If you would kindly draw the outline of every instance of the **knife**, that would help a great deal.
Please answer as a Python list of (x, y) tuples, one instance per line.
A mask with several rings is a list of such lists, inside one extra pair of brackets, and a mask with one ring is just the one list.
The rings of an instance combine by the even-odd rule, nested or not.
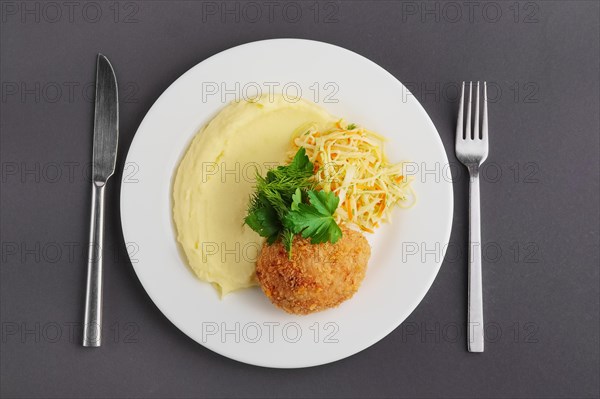
[(118, 123), (119, 119), (118, 102), (118, 92), (115, 74), (111, 64), (105, 56), (99, 53), (97, 59), (95, 102), (93, 148), (91, 217), (90, 228), (90, 237), (88, 251), (88, 263), (84, 322), (83, 331), (83, 347), (99, 347), (101, 343), (102, 319), (102, 287), (103, 271), (102, 259), (103, 237), (104, 196), (107, 181), (113, 174), (115, 169), (118, 140)]

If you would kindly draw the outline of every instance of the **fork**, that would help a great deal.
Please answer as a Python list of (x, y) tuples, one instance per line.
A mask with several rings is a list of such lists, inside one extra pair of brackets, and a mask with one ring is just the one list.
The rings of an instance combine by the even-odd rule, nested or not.
[(469, 93), (467, 109), (466, 125), (463, 129), (463, 116), (465, 83), (463, 81), (457, 122), (455, 148), (456, 155), (459, 161), (467, 167), (470, 176), (469, 191), (469, 247), (468, 327), (468, 352), (484, 352), (484, 335), (482, 285), (481, 238), (479, 170), (481, 165), (486, 159), (488, 154), (488, 123), (487, 100), (487, 84), (483, 81), (483, 105), (481, 135), (479, 123), (480, 98), (479, 94), (480, 90), (479, 82), (477, 82), (477, 94), (475, 106), (474, 121), (471, 112), (473, 82), (469, 82)]

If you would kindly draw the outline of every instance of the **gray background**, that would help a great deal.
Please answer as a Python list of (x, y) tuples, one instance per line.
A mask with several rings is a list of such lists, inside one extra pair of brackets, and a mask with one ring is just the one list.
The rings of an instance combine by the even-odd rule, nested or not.
[[(2, 178), (1, 203), (1, 397), (430, 397), (599, 397), (598, 153), (599, 149), (599, 2), (592, 1), (474, 2), (472, 15), (466, 3), (366, 1), (322, 2), (257, 2), (249, 10), (242, 2), (147, 1), (46, 3), (38, 2), (2, 2), (1, 51), (1, 134)], [(402, 326), (368, 350), (333, 364), (301, 370), (264, 369), (235, 362), (202, 348), (174, 327), (150, 301), (128, 261), (118, 216), (119, 176), (109, 185), (106, 227), (105, 342), (100, 350), (86, 350), (79, 345), (84, 287), (90, 189), (86, 176), (91, 155), (92, 101), (96, 52), (107, 54), (116, 69), (121, 91), (121, 130), (118, 168), (123, 168), (125, 154), (139, 124), (153, 102), (183, 72), (213, 54), (242, 43), (274, 37), (310, 38), (340, 45), (372, 59), (405, 83), (422, 103), (438, 129), (451, 162), (456, 162), (453, 152), (457, 81), (473, 79), (492, 81), (496, 94), (490, 105), (492, 146), (482, 186), (485, 306), (488, 325), (486, 353), (470, 355), (465, 346), (466, 300), (466, 181), (463, 170), (455, 168), (455, 210), (450, 253), (427, 296)], [(233, 11), (221, 16), (224, 6)]]

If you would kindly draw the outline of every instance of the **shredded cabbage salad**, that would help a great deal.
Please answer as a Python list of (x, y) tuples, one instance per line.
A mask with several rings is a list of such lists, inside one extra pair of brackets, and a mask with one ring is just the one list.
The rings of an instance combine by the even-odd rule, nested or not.
[(376, 133), (352, 124), (348, 125), (341, 119), (320, 132), (316, 126), (308, 124), (301, 127), (294, 133), (291, 155), (295, 154), (300, 147), (304, 147), (307, 155), (315, 167), (317, 186), (321, 190), (334, 192), (340, 199), (340, 204), (334, 216), (336, 221), (353, 225), (364, 231), (372, 233), (383, 222), (388, 222), (394, 205), (404, 208), (412, 206), (416, 200), (415, 194), (410, 185), (411, 180), (402, 175), (403, 163), (392, 164), (387, 160), (383, 148), (384, 138)]

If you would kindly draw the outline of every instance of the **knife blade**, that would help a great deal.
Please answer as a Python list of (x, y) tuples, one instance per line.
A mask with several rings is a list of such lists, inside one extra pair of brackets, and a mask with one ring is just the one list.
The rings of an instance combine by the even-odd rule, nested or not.
[(116, 77), (111, 64), (107, 58), (103, 54), (98, 54), (97, 65), (94, 124), (93, 157), (93, 182), (105, 182), (113, 175), (115, 168), (118, 143), (118, 123), (119, 119), (118, 102), (118, 93)]
[(83, 347), (99, 347), (101, 343), (102, 319), (102, 296), (103, 274), (102, 252), (103, 242), (104, 196), (107, 181), (114, 174), (118, 143), (118, 125), (119, 121), (118, 100), (118, 89), (115, 73), (108, 59), (103, 54), (98, 54), (97, 65), (93, 142), (92, 191), (92, 197), (88, 254), (88, 264), (83, 335)]

